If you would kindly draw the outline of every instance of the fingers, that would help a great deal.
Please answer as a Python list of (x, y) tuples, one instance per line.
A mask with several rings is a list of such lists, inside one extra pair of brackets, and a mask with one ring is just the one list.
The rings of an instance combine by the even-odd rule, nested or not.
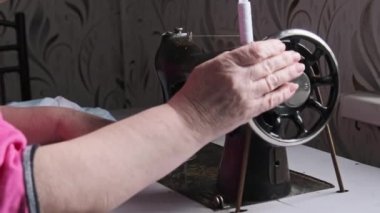
[(253, 86), (254, 93), (256, 97), (260, 97), (274, 90), (280, 86), (300, 76), (303, 72), (305, 68), (305, 65), (300, 63), (296, 63), (292, 65), (284, 68), (276, 72), (266, 76), (265, 78), (262, 78), (254, 83)]
[(229, 52), (229, 55), (236, 64), (240, 66), (246, 66), (253, 65), (269, 57), (271, 57), (279, 54), (283, 52), (284, 52), (286, 47), (284, 43), (279, 40), (275, 39), (271, 39), (269, 40), (254, 42), (246, 45), (236, 49)]
[(294, 83), (286, 83), (281, 86), (281, 87), (274, 91), (270, 93), (268, 93), (258, 100), (261, 104), (259, 108), (260, 108), (260, 110), (259, 114), (274, 108), (285, 101), (292, 97), (298, 88), (298, 85)]
[(247, 74), (250, 79), (254, 81), (258, 80), (267, 76), (273, 73), (274, 72), (284, 68), (297, 62), (301, 59), (301, 57), (299, 53), (292, 51), (286, 51), (279, 55), (275, 56), (263, 61), (262, 62), (248, 68), (247, 69)]

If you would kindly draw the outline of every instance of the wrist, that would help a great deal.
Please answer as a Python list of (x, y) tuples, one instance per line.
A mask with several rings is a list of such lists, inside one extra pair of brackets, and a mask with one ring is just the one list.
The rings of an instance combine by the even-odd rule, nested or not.
[(170, 100), (169, 100), (168, 104), (178, 115), (186, 127), (190, 129), (192, 133), (195, 140), (201, 143), (206, 143), (212, 140), (217, 137), (213, 130), (211, 123), (207, 118), (204, 111), (200, 107), (195, 106), (192, 102), (182, 95), (176, 95)]

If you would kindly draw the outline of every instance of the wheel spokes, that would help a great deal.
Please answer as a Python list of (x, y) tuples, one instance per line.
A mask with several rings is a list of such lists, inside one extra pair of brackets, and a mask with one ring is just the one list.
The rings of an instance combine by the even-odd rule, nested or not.
[(313, 60), (314, 62), (318, 61), (321, 57), (325, 55), (325, 51), (321, 49), (318, 47), (317, 46), (313, 54), (312, 55)]
[(334, 85), (334, 78), (333, 80), (332, 76), (325, 76), (321, 77), (311, 77), (310, 80), (311, 84), (315, 87), (326, 85)]
[(322, 115), (327, 112), (327, 107), (323, 106), (323, 104), (314, 99), (310, 97), (308, 100), (307, 105), (308, 106), (316, 110)]
[(279, 115), (279, 117), (277, 117), (274, 121), (271, 132), (277, 135), (279, 135), (282, 124), (282, 119)]
[[(262, 116), (255, 118), (256, 122), (252, 125), (254, 130), (261, 130), (266, 134), (258, 133), (261, 138), (274, 145), (287, 146), (295, 144), (302, 144), (309, 141), (317, 135), (324, 126), (331, 114), (336, 102), (339, 86), (339, 80), (337, 71), (337, 64), (333, 53), (323, 40), (309, 32), (305, 32), (302, 30), (296, 29), (282, 32), (275, 38), (279, 38), (286, 46), (286, 50), (292, 50), (299, 53), (301, 57), (300, 63), (305, 64), (305, 73), (308, 78), (307, 83), (301, 82), (304, 87), (309, 86), (307, 89), (307, 96), (300, 90), (297, 98), (302, 98), (303, 102), (300, 106), (283, 105)], [(258, 124), (260, 128), (255, 127), (254, 124)]]
[(299, 48), (298, 44), (300, 43), (301, 38), (297, 37), (292, 37), (291, 39), (290, 37), (290, 42), (288, 46), (287, 45), (287, 49), (290, 49), (294, 51), (298, 52)]
[(308, 57), (306, 57), (304, 62), (306, 66), (312, 66), (319, 61), (320, 58), (325, 55), (325, 52), (321, 49), (317, 47), (316, 47), (315, 51)]
[(297, 133), (296, 137), (300, 137), (300, 136), (305, 134), (309, 131), (307, 130), (306, 130), (304, 122), (302, 117), (299, 111), (297, 111), (291, 118), (292, 122), (293, 121), (297, 128)]

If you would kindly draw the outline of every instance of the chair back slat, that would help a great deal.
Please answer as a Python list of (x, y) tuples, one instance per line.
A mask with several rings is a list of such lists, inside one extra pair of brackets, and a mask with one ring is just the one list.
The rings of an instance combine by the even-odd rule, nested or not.
[(16, 34), (16, 39), (15, 37), (16, 44), (6, 45), (0, 45), (0, 54), (4, 53), (8, 51), (12, 51), (17, 53), (18, 64), (14, 66), (0, 66), (0, 98), (1, 104), (6, 104), (8, 101), (6, 95), (7, 96), (5, 79), (4, 75), (12, 72), (18, 73), (19, 78), (19, 82), (21, 94), (21, 100), (25, 101), (31, 99), (31, 91), (29, 71), (28, 52), (26, 35), (25, 24), (25, 15), (22, 13), (16, 13), (14, 22), (6, 20), (0, 20), (0, 26), (5, 27), (9, 27), (14, 29)]

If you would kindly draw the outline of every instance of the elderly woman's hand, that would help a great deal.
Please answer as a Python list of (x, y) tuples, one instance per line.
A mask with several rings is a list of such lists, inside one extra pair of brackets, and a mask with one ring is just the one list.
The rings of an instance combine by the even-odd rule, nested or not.
[(297, 86), (288, 82), (300, 75), (305, 67), (298, 63), (300, 56), (292, 52), (286, 52), (283, 44), (276, 39), (251, 44), (223, 54), (196, 67), (193, 71), (184, 87), (166, 104), (151, 108), (135, 115), (80, 137), (75, 138), (65, 143), (60, 143), (41, 147), (35, 152), (34, 163), (34, 179), (40, 207), (44, 212), (108, 212), (115, 208), (148, 185), (164, 176), (177, 167), (196, 152), (208, 142), (221, 135), (246, 122), (253, 117), (275, 106), (292, 96)]
[(179, 113), (180, 113), (189, 124), (204, 137), (205, 131), (209, 131), (210, 136), (217, 134), (218, 135), (228, 132), (263, 112), (275, 107), (291, 97), (298, 87), (295, 83), (288, 83), (302, 74), (305, 68), (303, 64), (299, 63), (301, 57), (298, 53), (291, 51), (285, 51), (285, 46), (280, 40), (267, 40), (249, 44), (231, 51), (223, 53), (215, 58), (196, 67), (193, 71), (184, 87), (168, 102)]

